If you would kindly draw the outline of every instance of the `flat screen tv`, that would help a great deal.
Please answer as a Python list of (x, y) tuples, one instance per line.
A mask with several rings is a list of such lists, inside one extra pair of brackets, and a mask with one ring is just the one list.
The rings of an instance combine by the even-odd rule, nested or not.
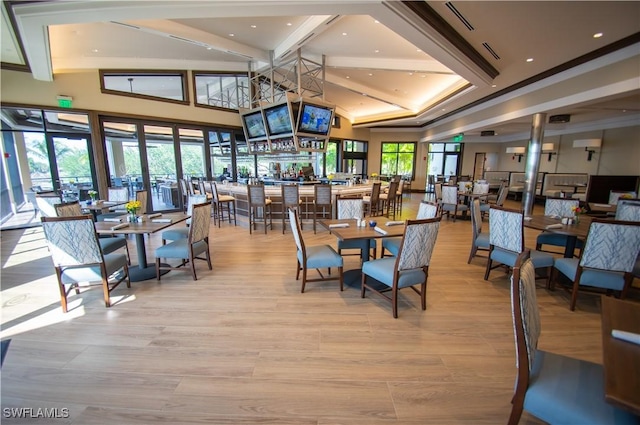
[(325, 105), (311, 101), (302, 100), (300, 104), (300, 108), (296, 125), (296, 135), (305, 136), (327, 137), (330, 131), (333, 119), (334, 110), (334, 106)]
[(285, 102), (272, 105), (263, 106), (263, 111), (266, 123), (267, 134), (271, 138), (280, 138), (288, 136), (293, 136), (293, 122), (291, 110), (289, 102)]
[(266, 140), (267, 136), (265, 124), (263, 115), (262, 110), (252, 110), (252, 111), (241, 114), (241, 118), (247, 141), (251, 141)]

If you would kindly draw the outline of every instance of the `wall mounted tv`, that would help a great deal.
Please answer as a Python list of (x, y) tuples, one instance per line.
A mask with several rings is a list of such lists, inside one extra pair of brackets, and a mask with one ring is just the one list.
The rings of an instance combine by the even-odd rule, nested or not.
[(265, 118), (267, 134), (269, 138), (282, 138), (290, 136), (293, 137), (294, 133), (293, 128), (293, 122), (291, 106), (289, 102), (285, 101), (280, 103), (263, 106), (263, 113)]
[(333, 120), (335, 107), (317, 101), (302, 99), (300, 103), (299, 111), (296, 124), (296, 135), (313, 137), (326, 138), (329, 134)]
[(242, 113), (241, 114), (241, 118), (246, 140), (250, 142), (253, 141), (267, 140), (267, 136), (265, 123), (262, 111), (261, 109), (257, 109)]

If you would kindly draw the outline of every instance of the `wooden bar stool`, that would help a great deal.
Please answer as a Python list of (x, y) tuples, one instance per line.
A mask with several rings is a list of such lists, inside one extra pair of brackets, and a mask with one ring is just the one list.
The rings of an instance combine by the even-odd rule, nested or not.
[(235, 197), (228, 195), (219, 195), (216, 183), (214, 182), (210, 182), (211, 191), (213, 207), (214, 225), (217, 221), (218, 227), (221, 227), (221, 223), (224, 219), (224, 213), (226, 208), (229, 223), (231, 223), (231, 215), (233, 214), (234, 225), (237, 225), (236, 210), (236, 201)]
[(313, 206), (314, 210), (313, 215), (313, 225), (314, 235), (316, 232), (316, 221), (318, 217), (318, 214), (320, 211), (324, 219), (328, 209), (329, 218), (333, 218), (332, 209), (333, 206), (332, 201), (332, 189), (330, 184), (318, 184), (314, 186), (314, 197)]

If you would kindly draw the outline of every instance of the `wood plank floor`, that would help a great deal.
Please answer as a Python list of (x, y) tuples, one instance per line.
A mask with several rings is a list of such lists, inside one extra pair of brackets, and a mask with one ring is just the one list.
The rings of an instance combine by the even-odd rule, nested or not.
[[(398, 319), (393, 319), (389, 303), (371, 294), (363, 299), (354, 287), (339, 291), (337, 282), (309, 283), (305, 294), (300, 294), (300, 282), (295, 280), (295, 246), (289, 230), (284, 236), (276, 223), (274, 232), (249, 234), (246, 220), (211, 228), (213, 271), (198, 263), (198, 281), (192, 281), (190, 274), (172, 271), (159, 282), (152, 280), (118, 288), (113, 295), (114, 307), (104, 308), (98, 287), (70, 297), (70, 313), (62, 314), (53, 270), (40, 228), (2, 231), (2, 339), (12, 339), (2, 370), (2, 408), (67, 408), (70, 416), (53, 420), (1, 418), (3, 423), (138, 424), (409, 425), (426, 424), (490, 424), (507, 422), (516, 371), (508, 276), (502, 271), (494, 271), (489, 281), (483, 281), (485, 259), (478, 257), (467, 265), (471, 234), (470, 221), (442, 220), (428, 281), (427, 310), (421, 311), (417, 295), (410, 291), (401, 294)], [(538, 293), (542, 319), (540, 348), (601, 363), (600, 308), (597, 295), (580, 295), (576, 312), (568, 310), (568, 294), (561, 289), (551, 293), (541, 286)], [(303, 232), (307, 244), (327, 243), (335, 246), (335, 238), (323, 229), (315, 235), (308, 224)], [(403, 218), (414, 217), (423, 193), (405, 197)], [(156, 234), (146, 242), (149, 256), (161, 242)], [(346, 257), (346, 269), (358, 267), (358, 257)], [(536, 419), (524, 414), (521, 424), (539, 424)], [(527, 231), (527, 246), (534, 244), (536, 233)], [(130, 239), (130, 250), (135, 260), (135, 241)]]

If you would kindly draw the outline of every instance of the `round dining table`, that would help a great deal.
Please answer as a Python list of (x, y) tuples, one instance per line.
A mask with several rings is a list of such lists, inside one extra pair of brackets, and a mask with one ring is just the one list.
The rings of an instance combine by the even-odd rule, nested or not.
[(591, 217), (584, 215), (580, 216), (579, 221), (571, 224), (562, 224), (560, 217), (554, 217), (542, 215), (533, 215), (524, 217), (524, 227), (530, 228), (538, 230), (566, 235), (567, 237), (567, 242), (564, 253), (564, 257), (569, 258), (573, 258), (577, 239), (585, 239), (588, 233), (591, 222)]

